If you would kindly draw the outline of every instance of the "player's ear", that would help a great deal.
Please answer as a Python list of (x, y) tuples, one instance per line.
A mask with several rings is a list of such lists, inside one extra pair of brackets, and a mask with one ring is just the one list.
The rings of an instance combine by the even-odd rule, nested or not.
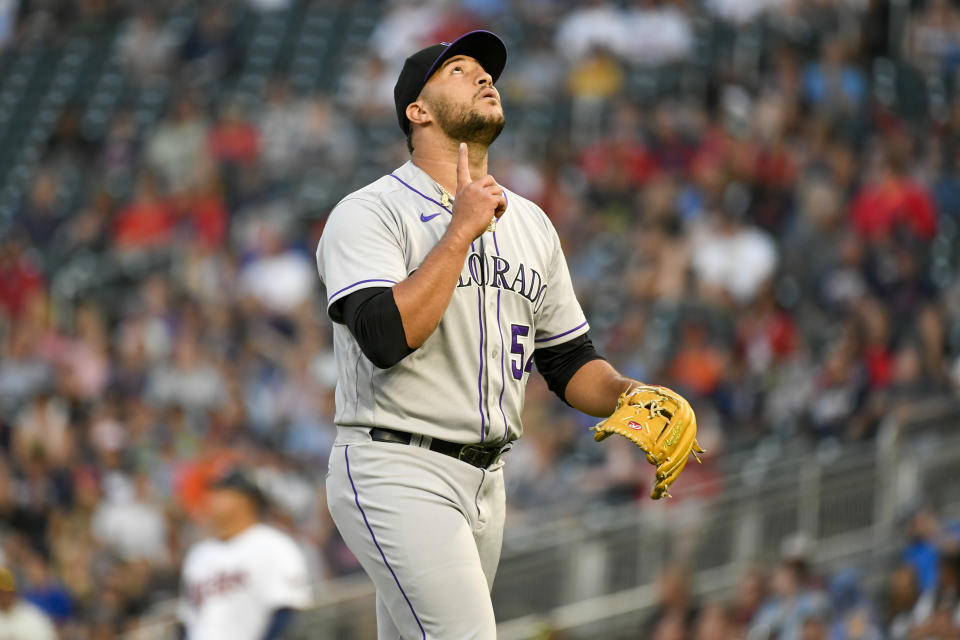
[(413, 124), (418, 124), (422, 125), (431, 122), (432, 118), (427, 108), (425, 102), (421, 99), (418, 100), (408, 105), (406, 109), (406, 115), (409, 121)]

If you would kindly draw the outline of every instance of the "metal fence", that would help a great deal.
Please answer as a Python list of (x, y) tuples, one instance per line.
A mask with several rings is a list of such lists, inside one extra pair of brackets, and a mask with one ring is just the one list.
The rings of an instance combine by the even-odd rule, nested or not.
[[(726, 466), (741, 471), (726, 475), (720, 497), (708, 501), (688, 500), (674, 506), (658, 503), (588, 511), (576, 517), (508, 528), (492, 599), (499, 619), (498, 638), (509, 640), (543, 637), (547, 630), (563, 630), (566, 638), (632, 637), (655, 597), (655, 578), (667, 563), (683, 562), (693, 569), (697, 593), (719, 595), (730, 589), (746, 567), (775, 558), (783, 539), (800, 531), (815, 542), (814, 561), (820, 565), (857, 564), (868, 570), (898, 547), (900, 531), (899, 514), (920, 497), (947, 516), (960, 516), (960, 401), (953, 397), (887, 420), (875, 443), (858, 448), (823, 448), (797, 456), (781, 452), (776, 463), (763, 462), (771, 456), (762, 448), (728, 459)], [(303, 618), (296, 638), (362, 639), (375, 637), (375, 614), (372, 586), (362, 575), (324, 585), (317, 609)]]

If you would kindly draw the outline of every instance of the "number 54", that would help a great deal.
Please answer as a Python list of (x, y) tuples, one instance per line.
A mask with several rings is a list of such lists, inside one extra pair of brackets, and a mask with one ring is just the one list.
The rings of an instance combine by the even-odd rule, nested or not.
[(525, 353), (523, 344), (520, 340), (521, 337), (527, 337), (530, 332), (530, 326), (521, 324), (511, 324), (511, 331), (512, 336), (510, 353), (518, 356), (517, 360), (511, 356), (511, 368), (513, 376), (516, 380), (521, 380), (524, 373), (530, 373), (534, 362), (533, 353), (530, 354), (524, 366), (524, 357)]

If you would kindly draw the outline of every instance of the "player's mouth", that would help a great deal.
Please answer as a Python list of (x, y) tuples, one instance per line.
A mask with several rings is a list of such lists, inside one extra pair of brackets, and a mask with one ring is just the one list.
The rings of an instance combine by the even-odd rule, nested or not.
[(499, 102), (499, 95), (497, 91), (492, 87), (488, 87), (480, 91), (476, 99), (483, 100), (481, 99), (491, 98)]

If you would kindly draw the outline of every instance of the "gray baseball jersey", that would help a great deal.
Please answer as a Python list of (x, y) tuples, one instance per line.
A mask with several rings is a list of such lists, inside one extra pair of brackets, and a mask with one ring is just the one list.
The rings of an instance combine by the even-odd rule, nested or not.
[[(334, 324), (334, 346), (339, 370), (335, 420), (339, 428), (338, 442), (344, 444), (368, 441), (368, 427), (390, 428), (461, 443), (509, 442), (520, 437), (525, 385), (532, 367), (534, 349), (557, 345), (586, 333), (589, 327), (575, 295), (556, 231), (543, 211), (532, 202), (504, 189), (507, 207), (493, 232), (486, 232), (472, 243), (451, 301), (435, 331), (422, 346), (391, 368), (379, 369), (366, 358), (347, 327)], [(328, 306), (361, 288), (392, 286), (413, 273), (440, 239), (451, 220), (452, 211), (441, 203), (441, 186), (411, 161), (392, 173), (345, 197), (331, 212), (317, 250), (318, 270), (327, 290)]]

